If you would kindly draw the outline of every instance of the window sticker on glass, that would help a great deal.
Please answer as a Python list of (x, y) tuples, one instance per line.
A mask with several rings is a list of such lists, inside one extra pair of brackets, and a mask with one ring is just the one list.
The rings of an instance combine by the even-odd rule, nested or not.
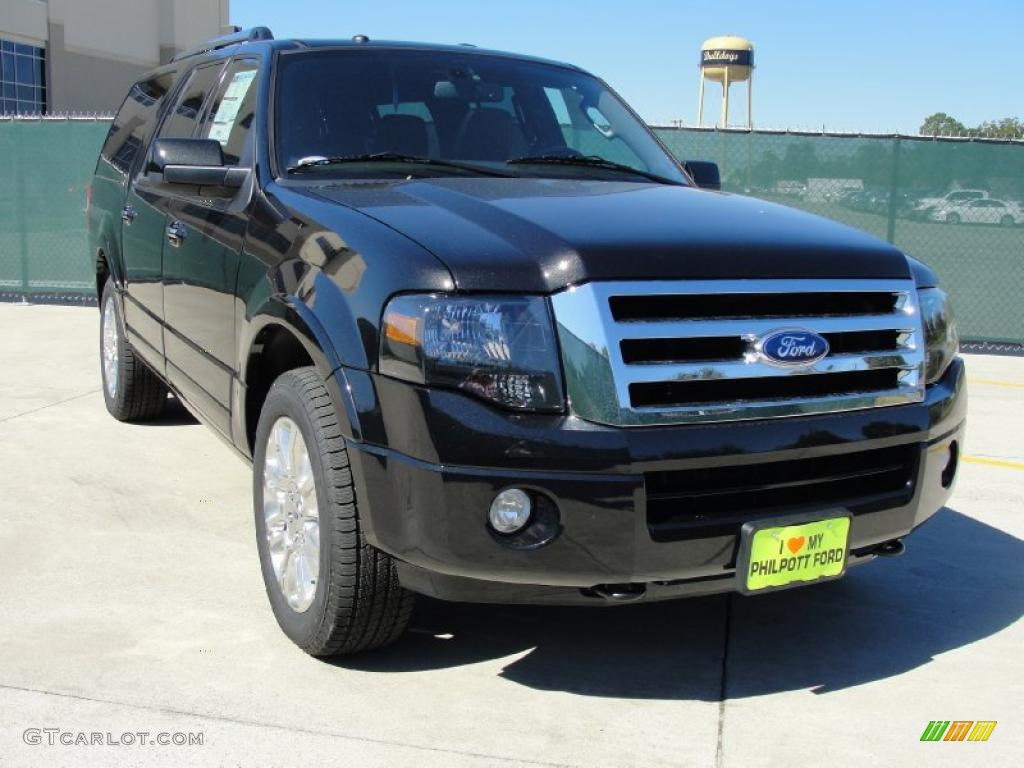
[(208, 138), (215, 139), (225, 147), (229, 140), (231, 131), (246, 95), (257, 73), (254, 69), (234, 74), (231, 82), (226, 89), (215, 114), (209, 131)]

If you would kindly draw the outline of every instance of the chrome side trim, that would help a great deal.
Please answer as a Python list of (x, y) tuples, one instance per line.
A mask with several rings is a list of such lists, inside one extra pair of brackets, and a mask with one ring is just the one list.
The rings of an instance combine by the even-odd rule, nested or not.
[[(838, 412), (919, 402), (924, 398), (924, 344), (915, 283), (911, 280), (716, 280), (706, 281), (598, 282), (572, 287), (551, 297), (561, 348), (570, 411), (584, 420), (615, 426), (637, 426), (743, 420)], [(653, 339), (738, 338), (752, 347), (760, 335), (785, 327), (801, 328), (817, 333), (896, 331), (900, 337), (892, 349), (853, 354), (832, 354), (809, 365), (789, 368), (768, 365), (753, 355), (727, 360), (694, 360), (683, 363), (642, 362), (627, 364), (623, 359), (620, 344), (622, 340)], [(894, 295), (894, 310), (887, 314), (736, 318), (704, 318), (673, 321), (614, 320), (608, 300), (618, 296), (697, 295), (736, 295), (739, 303), (748, 294), (827, 293), (832, 292), (885, 293)], [(642, 407), (631, 405), (630, 384), (787, 377), (885, 369), (896, 371), (895, 388), (816, 396)]]

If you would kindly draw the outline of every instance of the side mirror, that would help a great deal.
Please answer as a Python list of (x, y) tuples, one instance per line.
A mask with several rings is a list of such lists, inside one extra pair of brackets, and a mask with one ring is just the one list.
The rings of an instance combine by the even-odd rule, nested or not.
[(220, 142), (212, 139), (165, 139), (157, 139), (154, 144), (150, 169), (162, 174), (164, 182), (174, 184), (236, 188), (241, 187), (249, 173), (248, 169), (226, 166)]
[(719, 169), (716, 163), (708, 161), (685, 161), (683, 164), (684, 170), (690, 175), (697, 186), (702, 189), (721, 190), (720, 176)]

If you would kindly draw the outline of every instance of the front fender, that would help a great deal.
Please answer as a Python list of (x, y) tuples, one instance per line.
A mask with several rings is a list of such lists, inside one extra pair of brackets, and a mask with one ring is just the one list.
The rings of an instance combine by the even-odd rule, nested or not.
[(239, 338), (238, 360), (241, 361), (240, 372), (241, 379), (246, 380), (249, 353), (261, 331), (270, 326), (279, 326), (290, 332), (302, 345), (319, 372), (326, 378), (339, 366), (340, 362), (331, 342), (320, 324), (310, 310), (292, 297), (272, 296), (252, 312), (247, 313)]
[[(295, 296), (275, 294), (266, 297), (254, 304), (250, 304), (239, 333), (239, 376), (233, 392), (233, 435), (243, 436), (247, 435), (246, 414), (246, 401), (248, 390), (245, 384), (249, 379), (250, 352), (263, 331), (271, 327), (281, 328), (288, 332), (301, 344), (318, 372), (323, 378), (334, 403), (343, 435), (351, 439), (361, 439), (358, 416), (349, 394), (344, 372), (334, 345), (313, 311)], [(240, 448), (247, 445), (243, 437), (235, 440)]]
[[(438, 259), (402, 234), (360, 212), (324, 198), (312, 191), (273, 185), (253, 201), (236, 286), (240, 304), (236, 318), (239, 340), (240, 382), (246, 382), (249, 353), (261, 330), (271, 323), (287, 328), (300, 342), (325, 380), (345, 425), (346, 436), (361, 441), (360, 424), (349, 393), (347, 371), (362, 372), (374, 370), (379, 347), (378, 329), (382, 309), (389, 296), (402, 291), (451, 291), (454, 285), (450, 272)], [(234, 409), (244, 421), (244, 405)]]

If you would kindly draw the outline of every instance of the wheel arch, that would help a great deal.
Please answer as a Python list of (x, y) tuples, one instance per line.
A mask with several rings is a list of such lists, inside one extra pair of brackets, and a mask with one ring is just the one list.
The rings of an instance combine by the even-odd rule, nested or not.
[(355, 409), (347, 392), (344, 370), (327, 334), (311, 311), (303, 303), (280, 296), (273, 296), (255, 314), (247, 318), (240, 338), (239, 361), (239, 384), (233, 410), (235, 443), (252, 457), (256, 429), (263, 403), (274, 380), (287, 371), (306, 366), (313, 366), (322, 378), (333, 400), (343, 434), (348, 438), (358, 439), (359, 431)]
[(116, 286), (121, 286), (123, 283), (117, 271), (117, 267), (104, 248), (100, 247), (95, 253), (94, 262), (94, 269), (96, 284), (96, 294), (98, 303), (102, 296), (103, 290), (108, 278), (113, 280)]
[(112, 278), (119, 291), (124, 285), (124, 278), (117, 238), (113, 226), (113, 217), (108, 213), (104, 213), (100, 219), (96, 232), (91, 239), (93, 246), (91, 250), (93, 268), (97, 291), (96, 295), (98, 302), (101, 297), (103, 288), (108, 277)]

